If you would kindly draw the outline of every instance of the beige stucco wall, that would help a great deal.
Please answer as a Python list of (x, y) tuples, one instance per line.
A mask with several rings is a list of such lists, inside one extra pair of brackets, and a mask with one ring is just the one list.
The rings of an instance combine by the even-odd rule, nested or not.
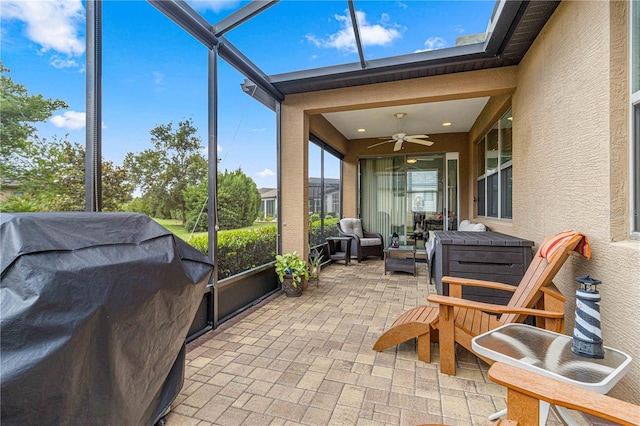
[(628, 144), (627, 101), (626, 2), (564, 1), (560, 5), (519, 66), (518, 73), (518, 87), (513, 97), (513, 152), (514, 172), (513, 201), (514, 217), (512, 223), (492, 222), (492, 229), (531, 239), (539, 245), (545, 236), (567, 229), (575, 229), (587, 234), (592, 246), (592, 260), (573, 256), (554, 280), (568, 300), (566, 308), (568, 334), (572, 332), (575, 307), (575, 277), (587, 275), (600, 279), (602, 328), (605, 345), (616, 347), (630, 354), (634, 359), (631, 369), (625, 378), (612, 390), (611, 395), (640, 404), (640, 242), (616, 242), (628, 236), (628, 222), (625, 218), (628, 204)]

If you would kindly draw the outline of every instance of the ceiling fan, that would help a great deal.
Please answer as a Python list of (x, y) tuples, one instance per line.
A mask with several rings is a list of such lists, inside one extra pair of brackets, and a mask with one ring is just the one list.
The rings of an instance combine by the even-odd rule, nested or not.
[(402, 132), (401, 120), (408, 114), (406, 113), (400, 112), (393, 114), (398, 120), (398, 132), (392, 135), (391, 139), (385, 138), (379, 138), (382, 139), (389, 139), (369, 146), (366, 148), (370, 148), (391, 142), (395, 142), (393, 151), (398, 151), (402, 149), (402, 144), (405, 142), (414, 143), (429, 146), (433, 145), (434, 142), (423, 140), (430, 137), (424, 134), (418, 135), (408, 135), (404, 132)]

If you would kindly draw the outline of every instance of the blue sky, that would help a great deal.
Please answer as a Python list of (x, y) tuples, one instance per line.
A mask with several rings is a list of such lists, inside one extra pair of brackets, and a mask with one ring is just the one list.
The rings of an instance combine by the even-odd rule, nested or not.
[[(120, 165), (127, 152), (139, 152), (150, 147), (149, 131), (157, 125), (192, 118), (205, 145), (207, 126), (207, 49), (145, 1), (104, 0), (103, 8), (103, 157)], [(67, 111), (57, 111), (50, 121), (39, 126), (39, 134), (44, 137), (69, 135), (69, 140), (84, 144), (85, 80), (85, 3), (79, 0), (36, 1), (4, 0), (0, 3), (1, 23), (1, 58), (14, 80), (26, 86), (31, 93), (62, 99), (70, 106)], [(304, 1), (284, 0), (229, 33), (225, 36), (268, 75), (358, 61), (349, 21), (346, 1)], [(494, 1), (356, 1), (355, 5), (367, 60), (453, 46), (456, 37), (484, 32), (494, 6)], [(244, 77), (221, 60), (219, 75), (219, 157), (223, 159), (219, 167), (233, 170), (240, 167), (262, 187), (276, 187), (275, 114), (239, 90)], [(188, 2), (213, 24), (247, 2), (202, 0)]]

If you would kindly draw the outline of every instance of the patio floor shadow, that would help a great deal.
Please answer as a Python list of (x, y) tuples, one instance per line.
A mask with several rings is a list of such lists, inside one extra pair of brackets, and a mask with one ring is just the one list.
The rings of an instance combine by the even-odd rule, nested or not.
[[(450, 425), (491, 425), (488, 416), (506, 406), (504, 388), (491, 382), (486, 375), (488, 366), (463, 348), (457, 348), (457, 377), (439, 373), (439, 354), (437, 345), (432, 346), (432, 364), (418, 362), (414, 340), (382, 352), (373, 351), (372, 346), (381, 333), (405, 310), (425, 302), (427, 295), (436, 289), (427, 283), (426, 263), (418, 263), (418, 276), (402, 273), (383, 274), (383, 261), (371, 258), (348, 266), (336, 264), (323, 268), (318, 288), (313, 282), (300, 298), (288, 298), (280, 293), (189, 344), (188, 349), (185, 383), (167, 418), (167, 425), (415, 425), (427, 423), (442, 423)], [(548, 424), (561, 424), (553, 419)]]

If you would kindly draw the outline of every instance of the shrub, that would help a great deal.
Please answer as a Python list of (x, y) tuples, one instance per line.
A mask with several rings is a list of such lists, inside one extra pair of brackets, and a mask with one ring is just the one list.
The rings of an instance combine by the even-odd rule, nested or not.
[[(218, 279), (223, 279), (273, 261), (276, 255), (277, 237), (277, 226), (267, 226), (260, 228), (245, 230), (239, 230), (219, 231), (218, 238), (217, 262), (218, 266)], [(191, 238), (190, 244), (204, 254), (208, 254), (208, 235)]]
[(42, 207), (38, 201), (34, 199), (27, 194), (23, 195), (12, 195), (8, 197), (5, 201), (0, 202), (0, 211), (5, 212), (34, 212), (43, 211)]
[[(321, 233), (323, 228), (321, 226), (322, 222), (318, 219), (318, 220), (311, 222), (309, 228), (309, 245), (314, 246), (326, 243)], [(324, 221), (324, 237), (333, 236), (337, 236), (338, 234), (337, 224), (340, 220), (337, 218), (326, 217)]]

